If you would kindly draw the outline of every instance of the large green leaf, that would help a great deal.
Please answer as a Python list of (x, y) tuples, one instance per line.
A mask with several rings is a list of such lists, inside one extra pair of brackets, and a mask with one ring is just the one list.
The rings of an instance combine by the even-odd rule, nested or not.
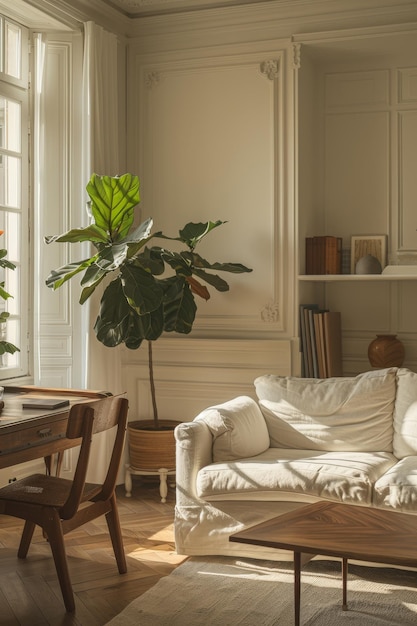
[(213, 263), (208, 262), (208, 261), (195, 252), (184, 251), (181, 256), (191, 265), (195, 268), (199, 268), (210, 269), (218, 271), (225, 271), (231, 273), (241, 273), (252, 272), (252, 269), (248, 268), (240, 263), (229, 263), (231, 262), (221, 263), (217, 262)]
[(227, 223), (219, 220), (215, 222), (210, 221), (203, 223), (187, 223), (179, 232), (179, 237), (170, 237), (160, 233), (156, 234), (155, 237), (179, 241), (185, 244), (192, 250), (194, 249), (201, 239), (205, 236), (212, 230), (225, 223)]
[(76, 243), (88, 241), (95, 243), (105, 243), (109, 242), (109, 237), (106, 231), (94, 224), (92, 224), (84, 228), (77, 228), (60, 235), (50, 236), (45, 236), (44, 239), (45, 243), (49, 244), (55, 242), (63, 242)]
[(94, 263), (87, 268), (82, 279), (80, 283), (83, 287), (88, 288), (94, 287), (106, 276), (107, 272), (99, 267), (96, 263)]
[(150, 248), (146, 247), (132, 262), (134, 264), (138, 264), (142, 267), (150, 272), (155, 276), (163, 274), (165, 270), (165, 264), (162, 258), (161, 254), (162, 248), (154, 247)]
[(3, 282), (1, 283), (0, 284), (0, 298), (6, 300), (11, 297), (12, 297), (4, 288), (5, 283)]
[(167, 332), (176, 332), (186, 334), (191, 332), (195, 317), (197, 308), (192, 292), (188, 284), (183, 278), (171, 277), (164, 280), (165, 293), (164, 300), (164, 330)]
[(194, 268), (193, 274), (197, 276), (215, 288), (218, 292), (224, 292), (229, 291), (229, 286), (226, 281), (216, 274), (210, 274), (202, 270)]
[(0, 267), (7, 268), (13, 270), (16, 268), (16, 265), (7, 259), (5, 258), (7, 254), (7, 250), (5, 249), (0, 249)]
[(151, 231), (153, 224), (153, 218), (147, 218), (137, 227), (133, 231), (129, 232), (125, 238), (126, 243), (130, 244), (131, 243), (136, 243), (143, 240), (151, 238)]
[(205, 236), (214, 229), (227, 222), (223, 221), (218, 220), (214, 222), (210, 221), (203, 223), (190, 223), (186, 224), (184, 228), (179, 231), (180, 237), (179, 239), (189, 247), (189, 248), (194, 249), (201, 240)]
[(133, 264), (126, 264), (121, 269), (121, 280), (124, 296), (132, 308), (134, 308), (138, 315), (143, 315), (155, 310), (161, 305), (163, 296), (163, 290), (151, 273), (145, 270), (141, 267)]
[(62, 286), (65, 282), (69, 280), (79, 273), (85, 270), (94, 263), (96, 256), (89, 259), (69, 264), (62, 266), (56, 270), (52, 270), (50, 274), (46, 280), (46, 285), (51, 288), (55, 290)]
[(91, 296), (97, 287), (102, 281), (105, 275), (104, 273), (102, 277), (103, 278), (97, 279), (97, 281), (96, 282), (89, 286), (83, 288), (80, 295), (79, 302), (80, 304), (84, 304)]
[(174, 252), (164, 249), (162, 249), (160, 254), (163, 261), (167, 264), (174, 270), (176, 274), (181, 275), (184, 277), (191, 276), (192, 270), (188, 261), (184, 258), (182, 253)]
[(94, 328), (98, 340), (105, 345), (109, 347), (114, 347), (124, 342), (129, 328), (130, 318), (134, 313), (128, 304), (124, 295), (120, 279), (116, 279), (109, 284), (104, 292), (101, 300), (99, 313), (96, 320)]
[(9, 342), (3, 340), (1, 341), (0, 342), (0, 356), (6, 353), (13, 354), (16, 352), (20, 352), (20, 349), (13, 344)]
[(135, 349), (139, 347), (144, 339), (157, 340), (163, 331), (163, 323), (162, 304), (156, 311), (140, 316), (129, 305), (125, 297), (120, 278), (109, 284), (102, 297), (99, 314), (94, 327), (98, 340), (108, 347), (113, 347), (124, 342), (129, 349)]
[(133, 209), (138, 204), (140, 199), (139, 192), (139, 178), (130, 174), (125, 174), (119, 177), (101, 176), (93, 174), (86, 188), (91, 200), (91, 209), (96, 225), (109, 233), (112, 241), (116, 241), (126, 237), (133, 223), (134, 215)]

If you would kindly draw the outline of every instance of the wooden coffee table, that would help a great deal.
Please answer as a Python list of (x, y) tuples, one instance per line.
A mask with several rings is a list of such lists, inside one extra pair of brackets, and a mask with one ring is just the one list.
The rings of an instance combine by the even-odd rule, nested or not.
[(347, 610), (347, 564), (350, 559), (410, 567), (417, 567), (417, 516), (372, 508), (352, 505), (326, 502), (318, 502), (277, 517), (230, 536), (230, 541), (294, 551), (294, 599), (295, 625), (300, 626), (301, 565), (318, 554), (342, 559), (343, 600), (343, 610)]

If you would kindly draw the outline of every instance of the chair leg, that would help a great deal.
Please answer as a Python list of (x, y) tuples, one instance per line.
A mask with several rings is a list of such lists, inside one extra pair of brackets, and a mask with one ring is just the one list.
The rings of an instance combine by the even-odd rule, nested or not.
[(117, 507), (115, 494), (113, 494), (109, 501), (111, 506), (110, 510), (105, 516), (117, 564), (119, 573), (122, 574), (127, 572), (127, 566), (121, 531), (120, 522)]
[(64, 540), (60, 517), (56, 511), (53, 511), (53, 517), (49, 519), (45, 528), (51, 548), (55, 564), (57, 574), (64, 602), (67, 612), (73, 612), (75, 609), (74, 597), (69, 573)]
[(20, 543), (18, 551), (18, 558), (24, 559), (27, 555), (30, 545), (34, 532), (36, 524), (26, 519), (22, 534)]

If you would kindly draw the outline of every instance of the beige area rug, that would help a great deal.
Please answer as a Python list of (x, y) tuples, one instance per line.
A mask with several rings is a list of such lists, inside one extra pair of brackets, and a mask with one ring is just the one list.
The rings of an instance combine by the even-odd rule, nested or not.
[[(276, 626), (293, 626), (294, 622), (292, 564), (227, 557), (192, 557), (144, 594), (135, 600), (120, 614), (109, 622), (107, 626)], [(316, 560), (306, 565), (302, 572), (301, 605), (301, 625), (306, 626), (337, 626), (345, 624), (359, 626), (401, 626), (417, 624), (417, 573), (394, 569), (349, 565), (348, 586), (348, 611), (342, 611), (342, 591), (340, 562)]]

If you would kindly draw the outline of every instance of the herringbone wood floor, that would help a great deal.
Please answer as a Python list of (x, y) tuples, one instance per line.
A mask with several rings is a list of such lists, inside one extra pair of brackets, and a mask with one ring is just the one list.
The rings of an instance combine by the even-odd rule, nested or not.
[(66, 613), (64, 607), (49, 546), (40, 532), (36, 532), (26, 560), (16, 558), (23, 522), (10, 517), (0, 515), (0, 626), (67, 626), (76, 624), (82, 626), (102, 626), (124, 608), (127, 604), (150, 588), (163, 576), (167, 575), (186, 558), (175, 553), (173, 533), (175, 490), (170, 488), (166, 504), (160, 502), (158, 485), (134, 480), (132, 498), (125, 498), (123, 486), (118, 487), (118, 504), (129, 571), (123, 575), (118, 574), (104, 516), (65, 536), (70, 571), (76, 602), (76, 613), (71, 615)]

